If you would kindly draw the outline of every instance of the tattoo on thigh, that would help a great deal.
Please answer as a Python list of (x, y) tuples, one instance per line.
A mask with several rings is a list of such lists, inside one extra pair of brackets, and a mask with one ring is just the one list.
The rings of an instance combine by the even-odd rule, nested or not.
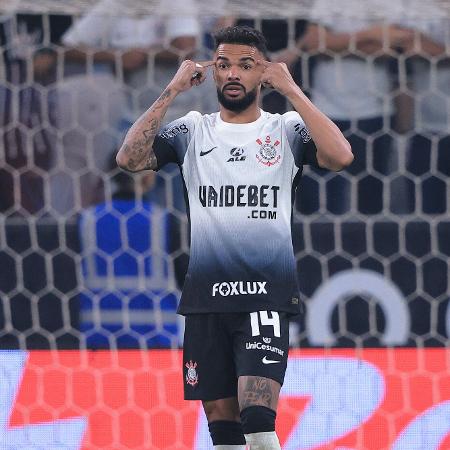
[(239, 383), (239, 405), (241, 411), (247, 407), (252, 406), (264, 406), (276, 410), (280, 386), (278, 383), (273, 380), (263, 377), (249, 376), (244, 378), (242, 383)]

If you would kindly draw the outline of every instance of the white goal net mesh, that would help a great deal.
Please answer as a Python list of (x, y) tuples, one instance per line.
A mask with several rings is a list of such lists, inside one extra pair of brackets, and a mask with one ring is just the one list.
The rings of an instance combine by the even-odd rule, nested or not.
[[(295, 351), (290, 370), (301, 370), (316, 381), (303, 385), (288, 381), (280, 415), (284, 448), (335, 449), (434, 449), (449, 448), (448, 431), (448, 345), (450, 334), (450, 289), (448, 283), (450, 247), (450, 9), (448, 1), (326, 1), (152, 1), (0, 0), (0, 348), (4, 349), (5, 370), (0, 378), (12, 383), (26, 366), (21, 351), (52, 350), (32, 355), (23, 382), (37, 378), (41, 395), (11, 390), (19, 403), (9, 420), (12, 427), (31, 427), (12, 438), (0, 433), (0, 443), (11, 438), (21, 448), (31, 448), (32, 423), (60, 419), (44, 445), (48, 448), (207, 448), (203, 419), (189, 419), (198, 409), (181, 403), (171, 394), (181, 363), (179, 351), (184, 323), (175, 314), (189, 255), (189, 233), (181, 178), (177, 167), (130, 176), (116, 169), (114, 157), (130, 124), (159, 96), (183, 59), (208, 60), (213, 52), (212, 33), (224, 25), (249, 24), (265, 32), (272, 61), (286, 61), (295, 80), (318, 107), (337, 123), (352, 145), (356, 161), (347, 169), (336, 174), (306, 167), (294, 202), (293, 241), (305, 314), (292, 322), (291, 346), (311, 347), (311, 359), (318, 358), (314, 368)], [(332, 355), (343, 378), (350, 367), (339, 368), (338, 358), (356, 358), (358, 374), (375, 381), (371, 364), (385, 370), (389, 404), (363, 427), (348, 418), (348, 427), (305, 431), (296, 423), (298, 411), (306, 406), (294, 399), (317, 394), (331, 382), (325, 360)], [(167, 122), (193, 109), (206, 113), (217, 110), (217, 97), (212, 79), (179, 97), (166, 115)], [(74, 378), (74, 392), (92, 380), (102, 400), (53, 392), (43, 401), (52, 378), (69, 390), (68, 374)], [(409, 417), (422, 414), (437, 426), (421, 447), (411, 445), (420, 423), (404, 427)], [(265, 89), (262, 108), (279, 114), (292, 108), (281, 94)], [(409, 383), (413, 398), (396, 407), (391, 389), (399, 388), (391, 376)], [(432, 413), (413, 377), (428, 377), (430, 369), (434, 374), (425, 383), (436, 406)], [(363, 405), (365, 417), (376, 408), (382, 392), (361, 382), (361, 389), (375, 394)], [(116, 400), (106, 392), (123, 381), (134, 389), (134, 396)], [(87, 352), (76, 366), (63, 350), (125, 350), (117, 353)], [(333, 420), (333, 412), (323, 403), (317, 417), (309, 410), (308, 421)], [(75, 443), (62, 447), (57, 436), (67, 426)], [(161, 388), (149, 401), (139, 398), (148, 386)], [(382, 444), (373, 429), (388, 421)], [(89, 425), (69, 419), (88, 410)], [(153, 356), (131, 350), (174, 349)], [(107, 440), (95, 427), (95, 423), (110, 427)]]

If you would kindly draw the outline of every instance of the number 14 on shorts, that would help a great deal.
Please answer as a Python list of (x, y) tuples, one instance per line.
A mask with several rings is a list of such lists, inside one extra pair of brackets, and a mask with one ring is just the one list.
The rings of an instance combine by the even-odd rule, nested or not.
[(273, 337), (281, 337), (280, 328), (280, 321), (278, 312), (274, 311), (270, 311), (271, 317), (269, 317), (269, 311), (258, 311), (256, 312), (251, 312), (250, 315), (252, 336), (254, 337), (260, 335), (260, 326), (273, 326)]

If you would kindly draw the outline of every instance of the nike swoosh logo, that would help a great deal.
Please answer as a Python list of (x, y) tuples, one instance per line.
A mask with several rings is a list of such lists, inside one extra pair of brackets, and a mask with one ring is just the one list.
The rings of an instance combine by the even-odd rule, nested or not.
[(218, 146), (214, 147), (209, 150), (204, 152), (202, 151), (200, 152), (200, 156), (203, 156), (211, 152), (215, 149), (218, 148), (216, 147)]
[(272, 364), (279, 363), (282, 361), (276, 360), (270, 360), (266, 358), (268, 357), (264, 356), (264, 358), (262, 360), (263, 364)]

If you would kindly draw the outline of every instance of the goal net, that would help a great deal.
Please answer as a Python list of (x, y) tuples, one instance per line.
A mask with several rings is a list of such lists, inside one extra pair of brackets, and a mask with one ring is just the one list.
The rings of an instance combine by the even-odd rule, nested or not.
[[(437, 449), (450, 448), (450, 396), (448, 372), (450, 325), (449, 257), (450, 253), (449, 187), (450, 163), (450, 8), (447, 1), (265, 0), (228, 1), (104, 0), (0, 0), (0, 349), (0, 380), (5, 389), (0, 447), (12, 442), (13, 448), (173, 448), (212, 448), (199, 405), (182, 402), (182, 319), (175, 314), (189, 258), (189, 232), (182, 179), (176, 166), (130, 176), (116, 168), (115, 156), (130, 125), (158, 97), (185, 58), (208, 61), (214, 52), (212, 35), (219, 27), (244, 23), (264, 31), (272, 61), (286, 62), (294, 79), (311, 100), (337, 124), (351, 144), (356, 159), (350, 167), (338, 173), (305, 167), (293, 206), (293, 241), (304, 313), (292, 321), (290, 335), (292, 351), (278, 417), (278, 430), (284, 449)], [(209, 114), (219, 107), (212, 77), (201, 86), (179, 96), (166, 114), (167, 122), (194, 110)], [(282, 95), (264, 88), (261, 107), (275, 114), (293, 109)]]

